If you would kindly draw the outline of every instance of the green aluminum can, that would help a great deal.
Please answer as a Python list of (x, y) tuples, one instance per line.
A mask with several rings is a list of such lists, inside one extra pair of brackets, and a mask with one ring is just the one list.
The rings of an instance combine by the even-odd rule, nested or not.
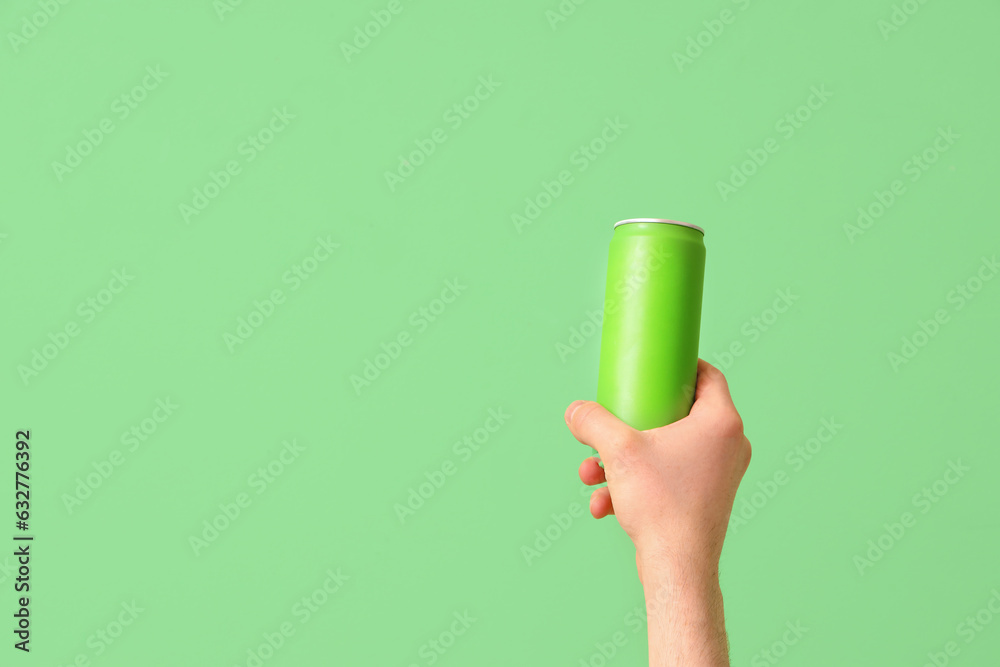
[(602, 329), (597, 401), (624, 422), (641, 431), (659, 427), (687, 416), (692, 405), (696, 380), (705, 259), (704, 231), (698, 226), (669, 220), (642, 218), (621, 221), (615, 224), (610, 247)]

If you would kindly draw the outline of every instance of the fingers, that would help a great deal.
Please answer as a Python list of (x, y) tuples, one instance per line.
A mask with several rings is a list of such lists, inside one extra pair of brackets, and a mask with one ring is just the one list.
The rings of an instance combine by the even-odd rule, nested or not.
[(599, 519), (614, 514), (614, 510), (609, 489), (606, 487), (601, 487), (592, 493), (590, 503), (590, 510), (593, 517)]
[(579, 468), (579, 475), (582, 482), (587, 485), (592, 485), (601, 484), (606, 482), (605, 471), (600, 465), (596, 457), (591, 457), (584, 460)]
[(703, 359), (699, 359), (694, 404), (691, 411), (692, 413), (723, 408), (734, 408), (727, 380), (721, 371)]
[[(590, 506), (591, 514), (598, 519), (615, 513), (610, 495), (610, 491), (606, 486), (595, 490), (591, 495)], [(584, 460), (579, 469), (580, 478), (587, 485), (606, 483), (605, 471), (594, 456)]]
[[(625, 442), (635, 434), (633, 429), (619, 420), (596, 402), (586, 401), (575, 401), (566, 410), (565, 419), (572, 433), (580, 442), (595, 448), (604, 460), (619, 443)], [(590, 503), (591, 515), (598, 519), (614, 514), (614, 508), (611, 500), (610, 491), (607, 487), (601, 487), (592, 493)], [(588, 485), (606, 483), (605, 471), (596, 457), (589, 457), (581, 463), (578, 471), (581, 481)]]
[(635, 431), (596, 402), (588, 401), (575, 401), (566, 409), (565, 420), (572, 433), (577, 440), (596, 449), (604, 461), (614, 456), (614, 450), (617, 445), (633, 437)]

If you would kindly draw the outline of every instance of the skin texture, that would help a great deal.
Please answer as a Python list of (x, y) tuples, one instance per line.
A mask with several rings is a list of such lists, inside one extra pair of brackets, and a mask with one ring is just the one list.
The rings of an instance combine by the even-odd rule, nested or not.
[(718, 565), (736, 492), (751, 459), (751, 446), (744, 434), (742, 420), (733, 403), (724, 374), (709, 363), (699, 359), (694, 403), (689, 417), (660, 428), (643, 431), (632, 429), (595, 402), (577, 400), (567, 408), (564, 419), (577, 440), (597, 450), (604, 467), (593, 456), (584, 460), (579, 469), (579, 476), (586, 485), (608, 484), (593, 491), (590, 503), (591, 514), (598, 519), (614, 514), (636, 547), (636, 564), (647, 602), (650, 666), (720, 667), (729, 665)]

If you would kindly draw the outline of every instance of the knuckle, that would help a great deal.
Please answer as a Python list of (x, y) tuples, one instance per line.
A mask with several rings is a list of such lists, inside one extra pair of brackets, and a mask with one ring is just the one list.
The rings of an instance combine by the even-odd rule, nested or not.
[(623, 430), (615, 434), (614, 438), (614, 443), (617, 450), (630, 453), (636, 451), (640, 444), (641, 438), (641, 434), (634, 431), (627, 431)]
[(623, 432), (615, 435), (611, 443), (611, 450), (617, 463), (622, 464), (627, 464), (635, 459), (638, 455), (641, 443), (641, 436), (636, 433)]
[(717, 382), (725, 383), (728, 387), (728, 382), (724, 372), (717, 367), (707, 362), (706, 361), (707, 371), (707, 375), (714, 377)]
[(720, 417), (719, 426), (720, 434), (727, 437), (738, 437), (743, 435), (744, 431), (744, 424), (742, 418), (736, 410), (732, 409)]
[(752, 458), (752, 447), (750, 441), (743, 437), (741, 444), (740, 452), (744, 473), (748, 467)]
[(583, 427), (587, 422), (594, 411), (598, 406), (598, 404), (592, 402), (588, 402), (578, 408), (572, 416), (571, 423), (578, 428)]

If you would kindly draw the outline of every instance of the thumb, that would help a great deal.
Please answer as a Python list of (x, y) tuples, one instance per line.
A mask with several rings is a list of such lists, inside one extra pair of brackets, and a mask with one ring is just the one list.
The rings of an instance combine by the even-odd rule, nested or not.
[(570, 431), (578, 441), (597, 450), (604, 461), (613, 459), (619, 446), (637, 434), (635, 430), (620, 420), (596, 402), (582, 400), (573, 402), (566, 410), (565, 419)]

